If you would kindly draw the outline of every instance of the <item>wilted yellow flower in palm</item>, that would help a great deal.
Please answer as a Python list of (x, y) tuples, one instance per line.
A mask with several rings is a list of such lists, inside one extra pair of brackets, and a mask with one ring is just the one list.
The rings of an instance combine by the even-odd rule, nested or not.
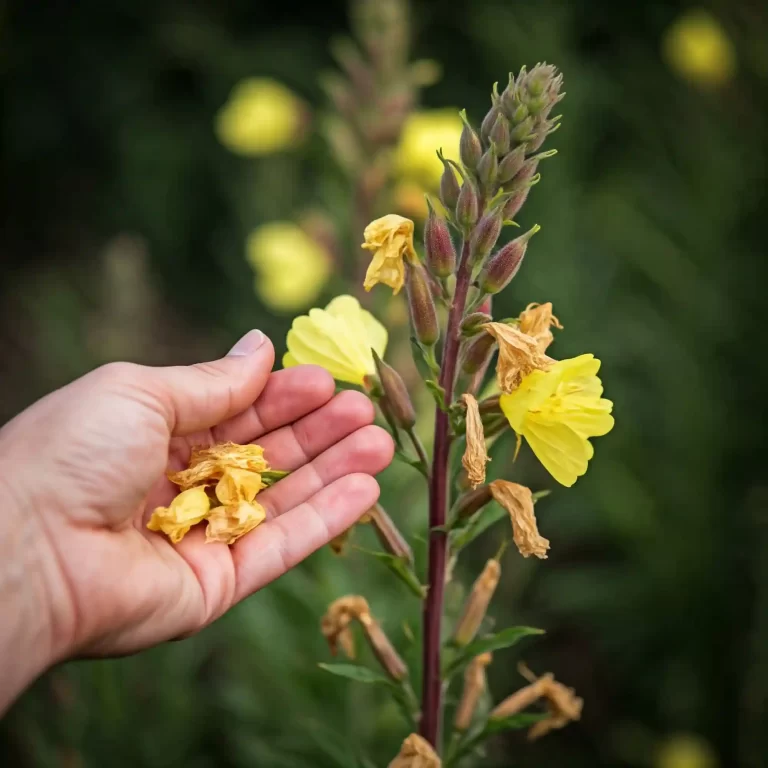
[(178, 543), (183, 538), (193, 525), (200, 523), (206, 518), (210, 510), (210, 501), (204, 487), (193, 487), (177, 495), (168, 507), (159, 507), (155, 509), (147, 526), (149, 530), (162, 532), (168, 536), (172, 543)]
[(258, 156), (278, 152), (294, 145), (300, 137), (306, 109), (303, 103), (292, 91), (282, 84), (269, 78), (248, 78), (237, 84), (216, 117), (215, 127), (217, 135), (222, 144), (235, 153), (250, 156)]
[(547, 349), (554, 339), (551, 329), (552, 327), (562, 330), (563, 327), (552, 312), (552, 302), (547, 302), (543, 304), (533, 303), (529, 304), (519, 317), (519, 331), (537, 340), (539, 352), (545, 353)]
[(270, 468), (264, 457), (264, 449), (258, 445), (240, 445), (229, 442), (207, 447), (193, 447), (187, 469), (168, 474), (168, 480), (184, 489), (203, 484), (212, 480), (219, 480), (229, 470), (234, 469), (247, 470), (254, 473), (260, 473)]
[(457, 109), (438, 109), (418, 111), (411, 114), (404, 124), (396, 154), (396, 163), (399, 174), (405, 177), (419, 181), (427, 189), (438, 189), (444, 166), (435, 153), (441, 147), (446, 158), (457, 160), (459, 155), (458, 150), (463, 125)]
[(364, 283), (365, 290), (370, 291), (378, 282), (392, 287), (394, 295), (398, 293), (404, 284), (405, 276), (405, 261), (414, 262), (417, 258), (413, 242), (414, 222), (397, 214), (388, 214), (371, 222), (364, 231), (365, 242), (361, 245), (362, 248), (373, 252), (372, 261), (368, 268)]
[(493, 499), (509, 513), (513, 531), (513, 539), (519, 551), (524, 557), (528, 557), (532, 554), (542, 559), (546, 559), (550, 541), (540, 535), (537, 526), (534, 510), (534, 504), (532, 494), (529, 488), (521, 485), (503, 480), (495, 480), (489, 485)]
[(715, 87), (722, 86), (733, 78), (736, 70), (736, 57), (733, 44), (717, 18), (704, 9), (694, 9), (683, 14), (667, 29), (662, 42), (663, 53), (670, 67), (681, 76), (697, 85), (705, 87)]
[(388, 768), (440, 768), (442, 764), (440, 759), (430, 744), (418, 734), (411, 734), (404, 740), (399, 753), (390, 763)]
[(218, 506), (210, 510), (206, 532), (206, 542), (220, 542), (230, 545), (262, 523), (266, 518), (266, 512), (260, 504), (254, 501), (241, 501), (236, 503)]
[(358, 299), (345, 295), (334, 298), (325, 309), (311, 309), (308, 315), (296, 317), (287, 336), (287, 352), (282, 360), (285, 368), (303, 364), (316, 364), (328, 370), (335, 379), (361, 386), (365, 384), (365, 378), (377, 374), (371, 350), (375, 350), (379, 357), (384, 357), (388, 336), (385, 327), (367, 311), (361, 308)]
[(603, 390), (602, 383), (597, 374), (601, 364), (591, 353), (556, 362), (547, 370), (534, 370), (524, 378), (516, 390), (500, 395), (500, 407), (515, 432), (526, 439), (534, 453), (554, 478), (563, 485), (570, 486), (585, 472), (594, 452), (589, 438), (607, 434), (613, 427), (612, 402), (601, 397)]
[(280, 311), (293, 311), (310, 305), (318, 296), (327, 282), (331, 269), (331, 258), (324, 248), (295, 223), (287, 221), (275, 221), (260, 226), (249, 235), (246, 244), (246, 258), (257, 274), (255, 284), (257, 293), (265, 305)]

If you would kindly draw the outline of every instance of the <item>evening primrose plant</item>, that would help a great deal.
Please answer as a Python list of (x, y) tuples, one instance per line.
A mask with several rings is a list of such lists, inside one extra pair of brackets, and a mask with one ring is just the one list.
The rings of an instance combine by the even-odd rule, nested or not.
[[(550, 674), (538, 676), (521, 667), (528, 684), (494, 706), (488, 706), (487, 678), (494, 653), (540, 631), (520, 626), (485, 635), (486, 613), (501, 578), (506, 541), (477, 577), (453, 626), (444, 626), (443, 592), (460, 554), (482, 530), (507, 516), (512, 540), (520, 556), (546, 558), (551, 542), (539, 534), (533, 506), (545, 493), (508, 478), (486, 479), (490, 444), (508, 435), (525, 442), (557, 483), (569, 487), (586, 472), (594, 453), (591, 440), (613, 429), (612, 402), (604, 398), (598, 359), (589, 353), (561, 361), (552, 356), (551, 345), (563, 327), (549, 303), (527, 305), (516, 317), (493, 319), (492, 297), (507, 287), (518, 272), (537, 226), (497, 248), (502, 231), (511, 225), (539, 177), (539, 163), (555, 153), (540, 150), (547, 137), (559, 127), (559, 117), (549, 116), (562, 97), (562, 77), (552, 65), (539, 64), (510, 78), (501, 94), (494, 85), (490, 110), (476, 131), (464, 113), (458, 163), (447, 159), (435, 148), (444, 168), (440, 185), (441, 215), (432, 206), (425, 226), (423, 259), (413, 245), (413, 222), (391, 213), (365, 226), (363, 246), (372, 256), (363, 285), (368, 292), (378, 285), (395, 293), (406, 287), (413, 346), (423, 381), (435, 402), (434, 438), (430, 457), (413, 432), (415, 418), (408, 391), (398, 373), (384, 361), (388, 331), (353, 296), (338, 296), (327, 306), (295, 319), (287, 339), (286, 366), (309, 363), (324, 366), (339, 382), (359, 386), (377, 405), (393, 433), (400, 456), (424, 475), (429, 489), (429, 509), (422, 519), (429, 543), (427, 574), (415, 573), (409, 548), (389, 515), (379, 507), (365, 518), (379, 531), (383, 557), (423, 603), (422, 672), (419, 701), (410, 671), (374, 616), (375, 603), (360, 595), (340, 596), (329, 608), (321, 624), (331, 651), (354, 659), (353, 627), (360, 626), (386, 676), (354, 664), (323, 664), (331, 673), (388, 686), (412, 729), (390, 767), (450, 766), (472, 761), (492, 733), (526, 727), (532, 740), (580, 718), (583, 701)], [(444, 712), (445, 693), (455, 685), (457, 706)], [(495, 356), (495, 377), (486, 376)]]

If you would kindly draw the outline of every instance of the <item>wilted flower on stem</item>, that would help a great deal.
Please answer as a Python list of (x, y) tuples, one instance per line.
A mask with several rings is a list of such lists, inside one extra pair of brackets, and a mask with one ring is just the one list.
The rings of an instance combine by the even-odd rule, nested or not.
[(497, 365), (497, 379), (500, 389), (504, 392), (511, 392), (519, 386), (522, 379), (533, 371), (548, 368), (552, 360), (539, 352), (537, 341), (523, 333), (516, 327), (496, 322), (492, 322), (483, 327), (498, 342), (499, 354)]
[(366, 522), (371, 524), (381, 545), (388, 553), (400, 558), (409, 563), (413, 563), (413, 554), (411, 548), (385, 509), (378, 503), (368, 511)]
[(399, 753), (390, 763), (388, 768), (441, 768), (441, 760), (432, 747), (426, 740), (416, 733), (410, 735), (404, 740)]
[(538, 348), (541, 353), (545, 352), (554, 339), (551, 329), (552, 327), (562, 330), (563, 328), (558, 319), (552, 314), (552, 302), (547, 302), (543, 304), (533, 303), (529, 304), (519, 317), (519, 326), (520, 331), (537, 340)]
[(376, 376), (376, 369), (371, 349), (375, 350), (379, 356), (384, 356), (388, 336), (386, 328), (367, 311), (361, 308), (357, 299), (351, 296), (339, 296), (332, 300), (325, 309), (310, 309), (309, 314), (295, 318), (287, 337), (287, 352), (283, 359), (283, 366), (287, 368), (303, 364), (314, 364), (326, 368), (336, 380), (363, 386), (366, 378)]
[(414, 263), (417, 259), (413, 242), (414, 222), (396, 214), (389, 214), (370, 223), (364, 231), (364, 242), (361, 247), (374, 253), (365, 277), (364, 288), (369, 292), (375, 284), (382, 283), (392, 288), (395, 295), (399, 292), (405, 281), (405, 260)]
[(555, 362), (546, 370), (534, 370), (524, 376), (518, 387), (501, 395), (499, 403), (502, 411), (516, 433), (526, 439), (536, 456), (555, 479), (564, 486), (571, 486), (586, 470), (595, 451), (588, 438), (607, 434), (613, 427), (612, 402), (601, 397), (603, 390), (602, 383), (597, 374), (601, 363), (591, 354), (585, 354), (578, 357)]
[(473, 489), (485, 482), (485, 468), (489, 458), (487, 452), (482, 422), (479, 411), (477, 401), (472, 394), (463, 394), (462, 398), (466, 407), (466, 448), (461, 462), (467, 472), (470, 483)]
[(489, 484), (492, 496), (509, 514), (513, 530), (513, 540), (521, 555), (526, 558), (532, 555), (542, 559), (546, 559), (550, 542), (539, 534), (534, 513), (534, 504), (532, 494), (529, 488), (521, 485), (503, 480), (495, 480)]
[(465, 646), (473, 640), (479, 629), (486, 614), (488, 606), (500, 579), (501, 570), (499, 562), (492, 558), (486, 564), (485, 568), (475, 582), (470, 593), (465, 601), (463, 610), (454, 632), (454, 644), (461, 646)]
[(464, 686), (461, 699), (457, 707), (454, 719), (454, 726), (457, 730), (466, 731), (470, 726), (479, 700), (487, 685), (485, 668), (492, 662), (492, 654), (488, 652), (476, 656), (466, 668), (464, 678)]

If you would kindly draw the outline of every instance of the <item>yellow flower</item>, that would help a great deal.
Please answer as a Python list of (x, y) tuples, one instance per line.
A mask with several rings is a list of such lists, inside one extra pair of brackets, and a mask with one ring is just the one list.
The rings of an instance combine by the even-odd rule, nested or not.
[(447, 158), (458, 160), (459, 142), (463, 126), (458, 110), (450, 109), (417, 111), (411, 114), (404, 124), (396, 154), (396, 163), (398, 171), (401, 175), (420, 182), (428, 189), (438, 189), (444, 166), (436, 154), (436, 150), (442, 148)]
[(387, 330), (369, 312), (361, 308), (358, 300), (351, 296), (344, 295), (334, 298), (325, 309), (310, 309), (309, 314), (295, 318), (287, 337), (287, 352), (283, 359), (283, 366), (287, 368), (302, 364), (315, 364), (327, 369), (336, 380), (363, 386), (365, 377), (375, 375), (376, 369), (371, 350), (375, 350), (379, 357), (383, 357), (387, 343)]
[(404, 258), (413, 263), (417, 258), (413, 243), (414, 222), (395, 214), (388, 214), (368, 224), (364, 232), (365, 242), (361, 245), (362, 249), (373, 251), (373, 256), (365, 277), (364, 288), (369, 292), (378, 282), (392, 287), (394, 295), (398, 293), (404, 284), (405, 276)]
[(320, 244), (308, 235), (295, 223), (287, 221), (275, 221), (260, 226), (249, 235), (246, 244), (246, 258), (256, 273), (255, 287), (258, 295), (265, 305), (278, 311), (294, 311), (308, 306), (317, 298), (327, 281), (331, 268), (330, 256)]
[(602, 383), (597, 374), (601, 363), (589, 353), (578, 357), (555, 362), (547, 371), (535, 370), (527, 375), (513, 392), (500, 395), (500, 406), (515, 432), (525, 438), (535, 454), (550, 473), (562, 485), (571, 486), (586, 470), (594, 451), (589, 438), (607, 434), (613, 427), (612, 402), (601, 397), (603, 390)]
[(660, 747), (654, 764), (655, 768), (716, 768), (718, 761), (711, 746), (704, 739), (692, 734), (680, 733), (667, 738)]
[(663, 53), (670, 67), (679, 75), (697, 85), (704, 87), (715, 87), (722, 86), (733, 78), (736, 70), (736, 57), (733, 44), (717, 18), (704, 9), (693, 9), (683, 14), (667, 29), (662, 42)]
[(397, 211), (410, 218), (422, 221), (427, 218), (429, 211), (425, 197), (425, 189), (419, 184), (412, 181), (404, 180), (396, 184), (392, 194), (393, 205)]
[(290, 147), (295, 144), (301, 133), (305, 109), (302, 101), (283, 84), (268, 78), (248, 78), (237, 84), (216, 117), (215, 126), (217, 135), (222, 144), (235, 153), (250, 156), (257, 156), (275, 153)]
[(206, 531), (206, 542), (220, 542), (230, 545), (262, 523), (266, 518), (266, 513), (264, 509), (259, 503), (252, 501), (241, 501), (236, 503), (219, 506), (211, 509), (208, 519), (208, 525)]
[(159, 507), (155, 509), (147, 526), (149, 530), (162, 532), (168, 536), (173, 543), (178, 543), (186, 534), (192, 526), (203, 521), (209, 513), (210, 507), (210, 501), (204, 487), (198, 486), (182, 492), (176, 496), (168, 507)]
[(203, 484), (212, 480), (220, 480), (225, 473), (231, 469), (247, 470), (253, 473), (260, 473), (270, 468), (263, 456), (264, 450), (260, 445), (240, 445), (229, 442), (207, 447), (196, 447), (192, 449), (188, 469), (168, 474), (168, 480), (184, 489)]

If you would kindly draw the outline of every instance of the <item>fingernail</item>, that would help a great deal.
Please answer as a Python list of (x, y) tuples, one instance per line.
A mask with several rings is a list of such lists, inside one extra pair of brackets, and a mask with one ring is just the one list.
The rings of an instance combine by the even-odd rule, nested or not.
[(242, 337), (232, 348), (229, 352), (227, 356), (246, 356), (252, 354), (262, 346), (266, 338), (264, 334), (258, 330), (251, 330)]

